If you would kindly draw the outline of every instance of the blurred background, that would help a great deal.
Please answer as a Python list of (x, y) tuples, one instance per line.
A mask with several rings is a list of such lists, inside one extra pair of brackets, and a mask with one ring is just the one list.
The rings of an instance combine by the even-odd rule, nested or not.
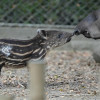
[(0, 0), (0, 22), (7, 23), (16, 23), (33, 24), (42, 24), (59, 25), (75, 25), (81, 20), (90, 12), (94, 10), (99, 8), (100, 4), (100, 0)]
[[(46, 29), (63, 30), (69, 32), (73, 32), (76, 25), (92, 11), (100, 8), (100, 0), (0, 0), (0, 38), (6, 38), (4, 37), (11, 38), (25, 39), (34, 37), (35, 34), (36, 36), (36, 32), (38, 28), (42, 29)], [(82, 36), (74, 37), (73, 37), (72, 41), (64, 47), (66, 49), (72, 47), (72, 48), (81, 50), (85, 49), (92, 50), (93, 52), (93, 48), (96, 48), (97, 44), (98, 44), (99, 40), (96, 41), (91, 39), (87, 39), (85, 38), (81, 35)]]

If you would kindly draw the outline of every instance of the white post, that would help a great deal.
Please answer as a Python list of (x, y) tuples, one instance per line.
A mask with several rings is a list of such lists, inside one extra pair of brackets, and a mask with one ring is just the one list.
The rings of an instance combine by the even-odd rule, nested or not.
[(45, 100), (45, 96), (44, 83), (44, 78), (45, 80), (44, 76), (45, 74), (45, 70), (46, 62), (44, 60), (38, 61), (36, 61), (30, 60), (28, 64), (29, 69), (30, 73), (30, 82), (31, 80), (30, 85), (30, 100)]
[(5, 95), (1, 96), (0, 95), (0, 100), (14, 100), (14, 97), (8, 96), (3, 96)]

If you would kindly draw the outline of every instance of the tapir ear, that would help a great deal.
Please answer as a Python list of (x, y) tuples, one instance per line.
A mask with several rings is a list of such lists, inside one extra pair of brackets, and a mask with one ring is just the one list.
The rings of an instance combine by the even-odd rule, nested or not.
[(47, 39), (47, 34), (45, 30), (42, 30), (38, 29), (37, 32), (43, 39)]

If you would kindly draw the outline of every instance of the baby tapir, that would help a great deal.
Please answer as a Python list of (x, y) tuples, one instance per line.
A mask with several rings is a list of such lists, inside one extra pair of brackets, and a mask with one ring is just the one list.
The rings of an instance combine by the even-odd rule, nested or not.
[(80, 22), (79, 23), (76, 27), (75, 32), (73, 32), (77, 35), (82, 34), (86, 37), (89, 38), (97, 39), (100, 39), (100, 9), (95, 11), (94, 11), (91, 13)]
[(1, 68), (4, 66), (9, 67), (7, 66), (11, 67), (15, 67), (17, 68), (21, 66), (25, 66), (28, 60), (32, 59), (35, 60), (39, 60), (44, 58), (49, 50), (56, 47), (60, 46), (70, 41), (72, 36), (74, 35), (71, 33), (61, 31), (51, 30), (37, 30), (37, 35), (32, 39), (28, 40), (24, 40), (10, 39), (0, 39), (0, 71), (1, 73)]

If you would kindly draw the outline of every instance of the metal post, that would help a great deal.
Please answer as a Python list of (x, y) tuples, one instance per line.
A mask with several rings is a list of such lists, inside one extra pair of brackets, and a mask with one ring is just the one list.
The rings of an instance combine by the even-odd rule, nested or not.
[(46, 62), (43, 60), (39, 61), (35, 61), (35, 62), (32, 60), (30, 60), (28, 64), (29, 69), (30, 73), (30, 82), (31, 80), (30, 85), (30, 100), (45, 100), (45, 95), (44, 84), (44, 80), (45, 70)]

